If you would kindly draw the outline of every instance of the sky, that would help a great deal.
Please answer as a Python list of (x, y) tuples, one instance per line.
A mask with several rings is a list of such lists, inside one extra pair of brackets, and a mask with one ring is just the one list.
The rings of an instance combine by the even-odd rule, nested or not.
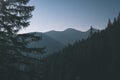
[(33, 16), (30, 21), (30, 26), (20, 31), (20, 33), (37, 32), (46, 32), (51, 30), (55, 30), (60, 31), (64, 30), (68, 28), (72, 28), (77, 29), (82, 31), (86, 31), (87, 30), (92, 26), (95, 28), (100, 29), (104, 29), (106, 27), (109, 17), (112, 20), (117, 16), (120, 11), (120, 0), (30, 0), (29, 5), (31, 5), (35, 6), (35, 10), (32, 12)]

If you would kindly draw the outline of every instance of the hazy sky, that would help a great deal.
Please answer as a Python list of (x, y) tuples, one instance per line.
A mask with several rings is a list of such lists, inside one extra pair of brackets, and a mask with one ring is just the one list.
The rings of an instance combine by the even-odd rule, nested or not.
[(117, 16), (120, 10), (120, 0), (30, 0), (30, 4), (35, 6), (35, 9), (33, 13), (33, 18), (31, 20), (30, 26), (24, 30), (20, 31), (23, 32), (45, 32), (51, 30), (65, 30), (67, 28), (73, 28), (78, 29), (82, 31), (88, 30), (89, 29), (91, 25), (96, 28), (101, 29), (105, 28), (105, 26), (109, 18), (113, 19), (113, 18)]

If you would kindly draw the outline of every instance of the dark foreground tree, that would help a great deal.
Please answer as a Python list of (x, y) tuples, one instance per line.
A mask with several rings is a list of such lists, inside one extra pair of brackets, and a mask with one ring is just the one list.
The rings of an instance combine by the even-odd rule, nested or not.
[[(0, 74), (8, 70), (11, 66), (21, 63), (25, 62), (25, 58), (28, 58), (24, 56), (20, 53), (26, 52), (25, 53), (33, 52), (37, 52), (39, 53), (43, 51), (43, 49), (41, 48), (28, 48), (27, 45), (29, 42), (39, 40), (40, 38), (33, 35), (35, 34), (27, 34), (21, 35), (17, 34), (20, 30), (26, 27), (28, 27), (29, 23), (29, 20), (32, 16), (31, 12), (35, 9), (34, 8), (33, 6), (29, 6), (26, 4), (30, 1), (28, 0), (0, 0), (0, 70), (5, 70), (2, 72), (0, 72)], [(26, 39), (29, 38), (28, 37), (32, 39), (30, 40)], [(2, 68), (4, 67), (5, 69)], [(6, 67), (8, 68), (5, 68)]]

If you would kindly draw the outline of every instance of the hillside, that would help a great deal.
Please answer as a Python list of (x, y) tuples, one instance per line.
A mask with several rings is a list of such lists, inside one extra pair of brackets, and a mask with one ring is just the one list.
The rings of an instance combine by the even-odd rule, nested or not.
[[(42, 39), (38, 41), (31, 42), (28, 46), (31, 47), (35, 48), (38, 47), (36, 48), (41, 47), (45, 47), (45, 51), (44, 49), (45, 53), (46, 54), (50, 54), (59, 50), (63, 48), (65, 46), (63, 44), (59, 42), (54, 39), (43, 33), (37, 32), (35, 32), (35, 36), (42, 37)], [(31, 34), (33, 33), (28, 33)]]
[[(89, 37), (90, 35), (90, 30), (91, 32), (90, 28), (89, 30), (85, 32), (81, 32), (81, 31), (70, 28), (68, 29), (67, 29), (64, 31), (49, 31), (44, 33), (38, 32), (28, 33), (26, 34), (31, 34), (36, 33), (33, 35), (40, 37), (42, 37), (42, 39), (38, 41), (36, 41), (29, 43), (28, 47), (37, 48), (41, 47), (45, 47), (45, 54), (43, 55), (48, 55), (63, 49), (64, 47), (68, 45), (68, 43), (73, 44), (73, 43), (82, 39), (85, 39)], [(34, 53), (30, 53), (27, 55), (38, 58), (42, 55), (39, 55)], [(98, 31), (99, 30), (93, 29), (93, 33)]]
[(85, 80), (118, 80), (120, 79), (118, 74), (120, 74), (120, 15), (116, 18), (115, 18), (113, 22), (109, 22), (107, 27), (106, 29), (99, 32), (95, 33), (85, 40), (81, 40), (71, 45), (66, 46), (62, 51), (57, 54), (52, 55), (47, 58), (47, 62), (43, 64), (47, 64), (47, 70), (46, 74), (45, 74), (48, 79), (47, 80)]
[[(51, 31), (44, 33), (56, 40), (64, 44), (65, 45), (67, 45), (68, 43), (72, 43), (71, 44), (75, 42), (76, 41), (83, 39), (86, 39), (90, 34), (90, 29), (87, 31), (83, 32), (75, 29), (69, 28), (63, 31)], [(97, 32), (98, 30), (93, 28), (93, 32)]]

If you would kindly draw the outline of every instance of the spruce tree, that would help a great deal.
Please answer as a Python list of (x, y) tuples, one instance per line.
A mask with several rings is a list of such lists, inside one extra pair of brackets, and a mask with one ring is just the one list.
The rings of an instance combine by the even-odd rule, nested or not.
[[(42, 52), (43, 49), (41, 48), (28, 48), (27, 45), (29, 42), (36, 40), (39, 40), (40, 38), (36, 36), (33, 35), (35, 34), (26, 34), (22, 35), (18, 34), (19, 31), (24, 28), (29, 26), (29, 20), (32, 16), (32, 14), (31, 14), (34, 9), (34, 6), (29, 6), (28, 4), (29, 0), (0, 0), (0, 57), (3, 57), (1, 58), (1, 62), (5, 62), (3, 61), (2, 60), (9, 61), (14, 58), (17, 59), (16, 56), (18, 57), (22, 56), (21, 53), (22, 52), (40, 52), (38, 53)], [(27, 40), (28, 37), (32, 38), (30, 39), (32, 40)], [(9, 60), (9, 59), (11, 55), (11, 59)], [(15, 61), (14, 59), (13, 61)], [(3, 59), (2, 58), (5, 58)]]
[(107, 27), (111, 27), (112, 25), (112, 23), (110, 19), (109, 18)]
[[(28, 53), (28, 54), (32, 52), (35, 53), (41, 53), (43, 52), (43, 48), (30, 48), (26, 45), (32, 41), (36, 41), (41, 39), (40, 37), (36, 36), (35, 36), (34, 32), (33, 34), (18, 34), (18, 33), (20, 30), (29, 26), (29, 20), (32, 16), (32, 11), (34, 10), (34, 6), (29, 6), (28, 4), (29, 0), (0, 0), (0, 79), (3, 80), (34, 80), (32, 79), (31, 78), (34, 73), (35, 75), (35, 63), (34, 63), (35, 61), (31, 61), (34, 59), (27, 56), (24, 56), (23, 53)], [(28, 65), (28, 64), (33, 66), (29, 66), (30, 70), (29, 69), (28, 73), (25, 73), (25, 71), (20, 70), (20, 65), (22, 65), (23, 64)], [(40, 61), (36, 60), (37, 61), (39, 62)], [(28, 77), (28, 79), (25, 78)], [(29, 37), (29, 41), (28, 39)]]
[(94, 32), (93, 31), (93, 27), (91, 25), (90, 30), (90, 38), (92, 36)]

